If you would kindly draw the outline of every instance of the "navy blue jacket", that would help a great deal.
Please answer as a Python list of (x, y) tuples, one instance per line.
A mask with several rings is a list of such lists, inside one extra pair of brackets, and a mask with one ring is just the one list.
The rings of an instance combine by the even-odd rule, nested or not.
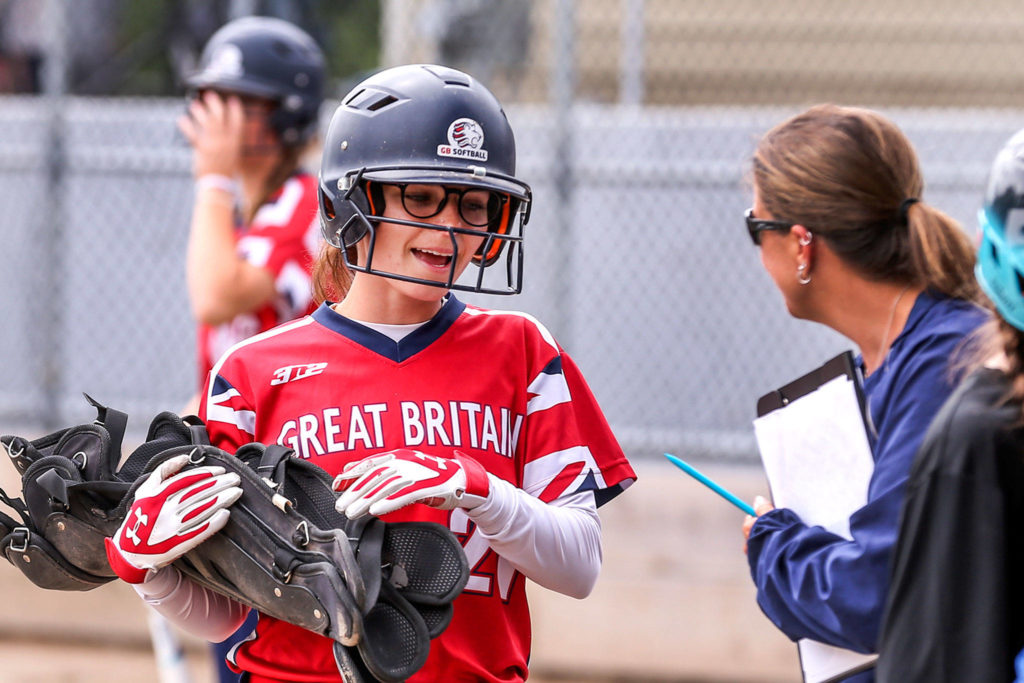
[[(868, 489), (868, 502), (850, 517), (851, 541), (818, 527), (808, 527), (791, 510), (779, 508), (759, 517), (751, 531), (748, 543), (748, 560), (756, 587), (758, 604), (771, 621), (791, 639), (809, 638), (864, 653), (877, 651), (883, 608), (888, 589), (890, 562), (898, 532), (899, 517), (911, 463), (931, 421), (956, 385), (949, 364), (961, 342), (985, 320), (985, 312), (971, 304), (925, 292), (918, 296), (902, 332), (894, 340), (883, 364), (864, 380), (869, 412), (878, 434), (872, 449), (876, 465)], [(873, 670), (849, 680), (873, 680)]]

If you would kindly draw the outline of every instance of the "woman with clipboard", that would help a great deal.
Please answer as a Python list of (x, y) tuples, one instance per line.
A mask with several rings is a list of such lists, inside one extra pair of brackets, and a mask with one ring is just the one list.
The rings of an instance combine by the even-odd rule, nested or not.
[[(872, 450), (875, 464), (868, 489), (867, 503), (849, 518), (850, 539), (805, 523), (791, 510), (755, 500), (756, 516), (744, 522), (748, 557), (760, 607), (773, 623), (794, 640), (806, 638), (862, 653), (876, 652), (889, 570), (910, 463), (932, 418), (954, 387), (949, 361), (964, 338), (980, 325), (986, 315), (975, 303), (982, 298), (972, 273), (974, 254), (969, 239), (954, 221), (922, 201), (923, 182), (913, 147), (894, 123), (873, 111), (821, 104), (778, 125), (761, 138), (753, 158), (753, 206), (746, 214), (747, 230), (792, 316), (821, 323), (849, 338), (858, 348), (869, 415), (875, 429)], [(847, 678), (858, 681), (874, 680), (873, 668)]]
[(976, 275), (999, 315), (983, 332), (974, 369), (944, 406), (929, 430), (912, 467), (893, 566), (892, 585), (884, 621), (878, 670), (880, 680), (895, 682), (1004, 681), (1014, 680), (1014, 658), (1024, 647), (1024, 475), (1024, 297), (1020, 285), (1024, 267), (1024, 133), (1019, 131), (996, 156), (979, 220), (982, 233)]

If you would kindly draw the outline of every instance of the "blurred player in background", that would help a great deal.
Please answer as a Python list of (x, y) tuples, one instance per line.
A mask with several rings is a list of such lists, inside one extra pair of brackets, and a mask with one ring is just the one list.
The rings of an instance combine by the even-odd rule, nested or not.
[(311, 268), (319, 243), (316, 215), (316, 178), (299, 167), (303, 156), (316, 141), (317, 124), (325, 77), (324, 57), (312, 38), (292, 24), (270, 17), (246, 17), (229, 23), (212, 35), (203, 52), (198, 72), (187, 80), (192, 95), (187, 115), (180, 118), (179, 127), (194, 149), (195, 199), (187, 257), (187, 281), (192, 310), (198, 321), (198, 365), (200, 386), (219, 356), (236, 342), (312, 311)]
[[(955, 386), (949, 361), (963, 340), (985, 320), (985, 312), (975, 303), (984, 300), (973, 276), (974, 250), (964, 231), (951, 218), (920, 200), (924, 186), (914, 149), (895, 123), (870, 110), (824, 105), (812, 108), (776, 126), (761, 138), (753, 158), (753, 206), (746, 218), (749, 235), (760, 248), (761, 260), (794, 317), (822, 323), (850, 339), (859, 348), (869, 412), (876, 431), (872, 446), (875, 463), (866, 504), (849, 518), (853, 541), (804, 522), (790, 509), (775, 509), (764, 499), (754, 501), (758, 517), (747, 517), (743, 527), (758, 603), (767, 616), (791, 639), (807, 638), (863, 653), (876, 652), (892, 554), (911, 461), (933, 417)], [(874, 668), (855, 675), (851, 680), (874, 680)]]
[(994, 159), (980, 221), (982, 235), (976, 272), (998, 315), (983, 331), (976, 365), (933, 422), (912, 467), (893, 567), (892, 582), (881, 639), (879, 680), (893, 682), (1014, 681), (1014, 656), (1024, 648), (1024, 498), (1024, 204), (1024, 131), (1019, 131)]
[[(326, 301), (313, 314), (235, 345), (214, 367), (200, 409), (214, 444), (230, 451), (253, 440), (290, 446), (337, 477), (338, 507), (351, 517), (382, 514), (387, 521), (416, 520), (444, 523), (462, 540), (472, 573), (467, 587), (455, 601), (453, 622), (431, 643), (428, 661), (412, 681), (527, 679), (531, 629), (525, 579), (579, 599), (591, 592), (601, 567), (601, 529), (597, 510), (636, 478), (576, 365), (538, 321), (523, 313), (489, 310), (463, 304), (449, 290), (511, 294), (520, 291), (522, 229), (529, 215), (531, 191), (515, 174), (515, 141), (499, 101), (473, 77), (445, 67), (420, 65), (385, 70), (355, 87), (335, 112), (325, 145), (319, 194), (326, 246), (315, 268), (319, 292), (348, 292), (337, 304)], [(261, 614), (253, 639), (241, 643), (231, 659), (255, 681), (338, 680), (331, 640)], [(161, 612), (188, 630), (208, 631), (215, 622), (229, 629), (238, 615), (229, 607), (206, 599), (170, 565), (153, 573), (136, 589)], [(487, 270), (498, 277), (498, 283), (483, 279)]]
[[(268, 17), (245, 17), (226, 24), (211, 37), (202, 53), (198, 71), (187, 80), (191, 98), (187, 114), (180, 119), (178, 126), (194, 149), (195, 200), (187, 256), (187, 282), (192, 309), (197, 321), (199, 387), (216, 361), (232, 344), (312, 311), (311, 267), (319, 244), (315, 177), (299, 168), (303, 156), (316, 142), (318, 115), (323, 96), (325, 70), (323, 53), (310, 36), (286, 21)], [(213, 647), (221, 681), (239, 680), (223, 663), (230, 646), (253, 629), (255, 617), (235, 637)], [(198, 412), (198, 393), (182, 413)]]

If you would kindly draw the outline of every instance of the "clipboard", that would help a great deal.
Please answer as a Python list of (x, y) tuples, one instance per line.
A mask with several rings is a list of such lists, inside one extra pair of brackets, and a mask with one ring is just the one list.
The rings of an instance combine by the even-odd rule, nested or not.
[[(867, 488), (874, 466), (872, 451), (876, 434), (868, 409), (862, 373), (852, 352), (846, 351), (811, 371), (758, 399), (755, 432), (773, 499), (779, 507), (790, 507), (808, 524), (819, 525), (850, 539), (848, 520), (853, 512), (867, 502)], [(797, 643), (804, 683), (829, 683), (872, 667), (878, 655), (865, 655), (804, 638)], [(829, 452), (830, 459), (820, 459), (821, 452)]]
[(873, 443), (876, 434), (868, 412), (863, 375), (852, 352), (847, 350), (817, 368), (777, 389), (760, 397), (757, 402), (757, 416), (761, 417), (773, 411), (786, 407), (792, 402), (813, 392), (834, 378), (845, 376), (851, 380), (864, 421), (866, 430)]

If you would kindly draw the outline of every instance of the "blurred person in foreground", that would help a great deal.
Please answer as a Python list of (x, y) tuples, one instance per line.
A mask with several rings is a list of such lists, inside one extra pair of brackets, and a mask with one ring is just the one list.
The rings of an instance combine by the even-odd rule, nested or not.
[[(753, 156), (753, 205), (746, 217), (747, 229), (791, 316), (824, 324), (856, 343), (874, 435), (870, 438), (875, 465), (866, 503), (848, 519), (853, 541), (803, 522), (792, 510), (774, 507), (759, 496), (743, 526), (749, 563), (761, 609), (791, 640), (807, 638), (863, 653), (876, 652), (899, 514), (912, 458), (936, 412), (955, 387), (949, 360), (964, 339), (986, 319), (977, 302), (983, 299), (973, 275), (974, 255), (969, 239), (954, 221), (922, 200), (923, 181), (912, 145), (894, 123), (870, 110), (821, 104), (783, 122), (764, 134)], [(873, 668), (848, 677), (857, 681), (874, 680)]]
[[(309, 35), (288, 22), (272, 17), (246, 17), (229, 22), (212, 35), (202, 53), (198, 71), (186, 80), (191, 94), (188, 111), (177, 124), (194, 150), (195, 197), (187, 256), (187, 282), (191, 305), (197, 324), (199, 388), (218, 358), (235, 343), (313, 310), (311, 269), (319, 243), (316, 178), (299, 167), (303, 156), (316, 142), (318, 115), (323, 96), (325, 70), (323, 52)], [(255, 626), (255, 613), (236, 634), (213, 648), (221, 682), (239, 680), (223, 663), (227, 652)], [(198, 412), (198, 392), (184, 409), (183, 415)]]
[(980, 218), (981, 236), (976, 277), (994, 304), (996, 318), (981, 331), (972, 371), (943, 407), (927, 434), (910, 473), (881, 640), (879, 680), (894, 682), (1013, 681), (1015, 656), (1024, 648), (1024, 442), (1024, 214), (1024, 130), (1009, 139), (994, 161)]

